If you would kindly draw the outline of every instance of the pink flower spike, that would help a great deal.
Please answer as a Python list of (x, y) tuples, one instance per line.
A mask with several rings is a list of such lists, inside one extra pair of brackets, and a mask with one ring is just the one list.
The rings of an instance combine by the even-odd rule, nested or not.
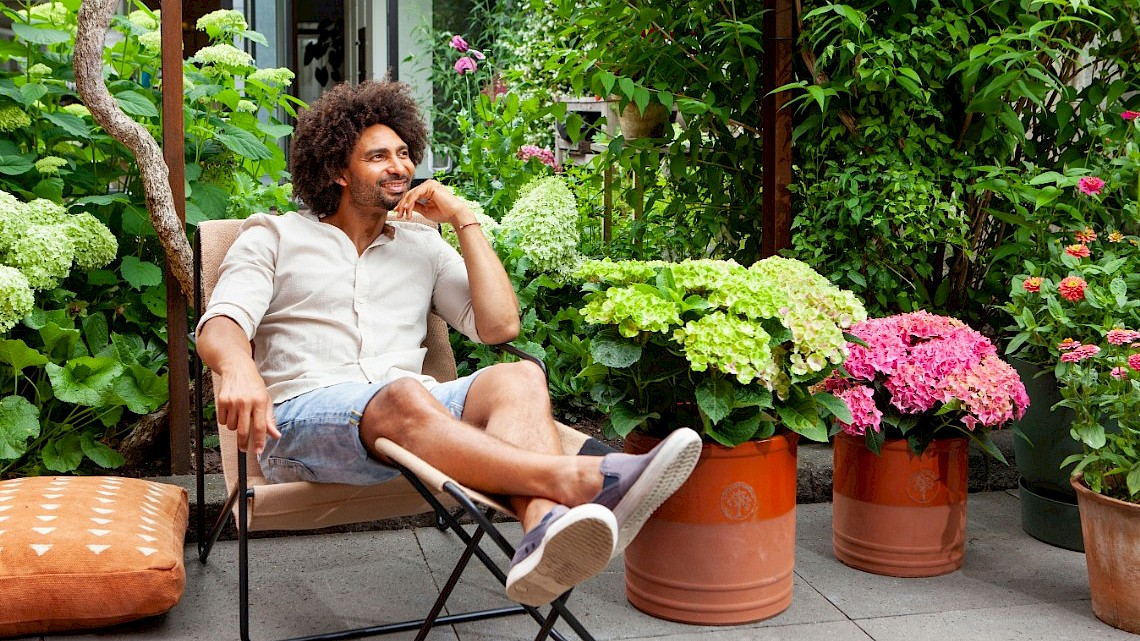
[(1126, 121), (1130, 121), (1134, 120), (1140, 116), (1140, 112), (1129, 110), (1127, 110), (1121, 113), (1122, 119)]
[(473, 72), (477, 70), (477, 64), (475, 60), (469, 57), (465, 56), (460, 58), (455, 62), (454, 67), (456, 71), (460, 75), (464, 75)]
[(451, 39), (449, 43), (451, 47), (455, 49), (461, 53), (465, 53), (468, 51), (469, 47), (468, 43), (459, 35), (454, 35)]
[(485, 60), (486, 56), (481, 52), (477, 50), (472, 49), (468, 52), (471, 56), (480, 61)]
[(1097, 195), (1104, 189), (1105, 181), (1097, 177), (1089, 176), (1079, 178), (1078, 185), (1078, 189), (1083, 193), (1087, 195)]

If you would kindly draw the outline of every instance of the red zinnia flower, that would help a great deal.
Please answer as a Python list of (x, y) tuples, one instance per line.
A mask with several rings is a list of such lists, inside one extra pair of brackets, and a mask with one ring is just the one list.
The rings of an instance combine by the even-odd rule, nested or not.
[(1065, 299), (1072, 302), (1083, 300), (1085, 296), (1085, 290), (1088, 284), (1082, 278), (1074, 276), (1070, 276), (1061, 280), (1058, 286), (1059, 293)]
[(1081, 343), (1070, 337), (1066, 338), (1057, 346), (1058, 350), (1064, 352), (1073, 350), (1081, 346)]
[(1121, 113), (1122, 119), (1126, 121), (1131, 121), (1135, 119), (1140, 116), (1140, 112), (1128, 110)]
[(1028, 277), (1023, 282), (1023, 288), (1028, 292), (1036, 293), (1040, 291), (1040, 288), (1043, 281), (1042, 277)]
[(1087, 195), (1096, 195), (1101, 192), (1105, 184), (1104, 180), (1097, 177), (1089, 176), (1079, 178), (1078, 185), (1078, 189), (1083, 193)]
[(1096, 355), (1100, 352), (1100, 348), (1095, 345), (1081, 345), (1081, 346), (1062, 355), (1060, 361), (1070, 363), (1079, 362)]
[(1076, 240), (1080, 243), (1086, 244), (1095, 241), (1097, 237), (1097, 235), (1091, 227), (1088, 227), (1083, 230), (1076, 231), (1074, 235)]
[(1065, 253), (1078, 258), (1085, 258), (1089, 257), (1091, 253), (1088, 247), (1083, 244), (1074, 244), (1066, 247), (1065, 249)]

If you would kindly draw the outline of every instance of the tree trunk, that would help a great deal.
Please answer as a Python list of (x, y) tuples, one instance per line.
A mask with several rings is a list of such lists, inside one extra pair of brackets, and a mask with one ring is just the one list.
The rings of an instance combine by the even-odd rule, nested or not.
[(181, 290), (188, 300), (193, 300), (193, 255), (182, 223), (177, 214), (168, 180), (169, 172), (160, 147), (148, 131), (121, 111), (104, 83), (102, 54), (105, 46), (105, 35), (114, 12), (120, 5), (120, 0), (84, 0), (78, 12), (78, 26), (74, 56), (75, 75), (78, 92), (97, 123), (134, 153), (143, 182), (146, 202), (152, 224), (164, 250), (170, 270), (179, 283)]

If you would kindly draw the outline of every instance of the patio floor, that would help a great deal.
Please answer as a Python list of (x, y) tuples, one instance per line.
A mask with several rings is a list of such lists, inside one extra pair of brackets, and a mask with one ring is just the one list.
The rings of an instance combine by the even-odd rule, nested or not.
[[(966, 562), (961, 570), (938, 578), (899, 579), (863, 573), (838, 563), (831, 554), (830, 503), (798, 505), (794, 602), (783, 614), (759, 623), (730, 627), (701, 627), (668, 622), (649, 617), (626, 603), (621, 562), (576, 589), (570, 605), (598, 640), (749, 640), (914, 641), (953, 639), (971, 641), (1086, 639), (1134, 641), (1139, 637), (1108, 627), (1091, 614), (1084, 555), (1043, 544), (1022, 532), (1015, 490), (969, 494)], [(252, 638), (269, 639), (420, 617), (422, 600), (436, 592), (458, 550), (433, 528), (258, 539), (252, 541)], [(182, 602), (166, 615), (90, 634), (65, 636), (70, 640), (161, 641), (237, 639), (236, 542), (222, 541), (206, 566), (198, 563), (192, 543), (186, 548), (187, 586)], [(429, 638), (439, 640), (530, 639), (535, 629), (528, 618), (512, 617), (436, 629)], [(494, 607), (504, 604), (502, 590), (482, 567), (465, 579), (453, 597), (453, 607)], [(412, 639), (413, 633), (380, 638)], [(272, 576), (279, 581), (273, 588), (266, 581)], [(517, 536), (516, 524), (507, 529)]]

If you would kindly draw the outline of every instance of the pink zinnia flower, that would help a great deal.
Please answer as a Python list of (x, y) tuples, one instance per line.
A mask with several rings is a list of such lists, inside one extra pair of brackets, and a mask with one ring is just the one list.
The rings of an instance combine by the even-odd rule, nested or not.
[(1087, 284), (1082, 278), (1074, 276), (1070, 276), (1061, 280), (1058, 286), (1059, 293), (1064, 299), (1074, 302), (1083, 300), (1085, 296), (1085, 291)]
[(1082, 243), (1066, 246), (1065, 253), (1078, 258), (1085, 258), (1090, 257), (1091, 253), (1088, 247)]
[(1127, 360), (1129, 367), (1134, 370), (1140, 371), (1140, 353), (1134, 353), (1129, 356)]
[(1041, 277), (1028, 277), (1023, 282), (1023, 288), (1028, 292), (1036, 293), (1040, 291), (1043, 280)]
[(1062, 355), (1060, 360), (1067, 363), (1080, 362), (1094, 356), (1100, 352), (1100, 348), (1095, 345), (1081, 345), (1081, 346)]
[(1073, 350), (1081, 346), (1081, 343), (1071, 338), (1065, 338), (1057, 347), (1058, 350), (1064, 352)]
[(1128, 377), (1128, 373), (1126, 368), (1122, 367), (1113, 367), (1110, 372), (1111, 376), (1118, 379), (1124, 379)]
[(462, 75), (476, 71), (477, 67), (476, 61), (470, 57), (464, 56), (457, 60), (454, 65), (456, 72)]
[(1087, 176), (1079, 179), (1078, 184), (1078, 189), (1083, 193), (1087, 195), (1096, 195), (1101, 192), (1105, 184), (1104, 180), (1097, 177)]
[(1083, 230), (1076, 231), (1074, 234), (1076, 240), (1080, 243), (1086, 244), (1095, 241), (1097, 237), (1097, 235), (1091, 227), (1088, 227)]
[(459, 35), (454, 35), (451, 39), (449, 43), (451, 47), (455, 49), (461, 53), (465, 53), (468, 51), (469, 47), (468, 43)]
[(1121, 113), (1122, 119), (1126, 121), (1131, 121), (1135, 119), (1140, 116), (1140, 112), (1129, 110), (1127, 110)]
[(1114, 328), (1107, 333), (1106, 338), (1110, 344), (1121, 346), (1128, 344), (1140, 339), (1140, 331), (1118, 328)]

